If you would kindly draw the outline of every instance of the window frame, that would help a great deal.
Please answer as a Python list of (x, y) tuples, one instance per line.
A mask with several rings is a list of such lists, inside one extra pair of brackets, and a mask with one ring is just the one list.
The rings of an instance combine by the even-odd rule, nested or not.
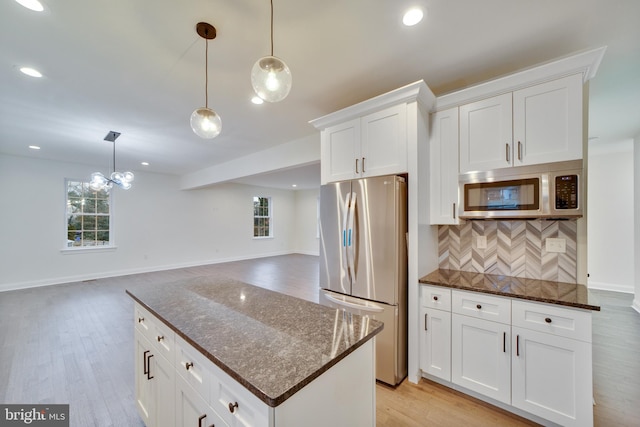
[[(260, 196), (254, 195), (252, 200), (253, 204), (252, 209), (253, 207), (253, 231), (252, 235), (253, 239), (269, 239), (274, 237), (273, 222), (273, 198), (270, 196)], [(267, 205), (268, 215), (256, 215), (256, 204), (255, 206), (256, 200), (255, 199), (267, 199)], [(256, 219), (267, 219), (268, 226), (268, 235), (256, 235), (256, 227), (261, 227), (256, 225)], [(262, 227), (264, 228), (264, 224)]]
[[(69, 187), (70, 183), (77, 183), (82, 184), (83, 193), (89, 186), (89, 180), (85, 179), (65, 178), (64, 183), (64, 190), (65, 196), (63, 222), (63, 244), (62, 253), (73, 253), (92, 252), (111, 251), (116, 249), (113, 226), (114, 209), (113, 196), (111, 192), (107, 191), (107, 196), (108, 214), (95, 212), (93, 213), (74, 213), (77, 215), (90, 217), (91, 216), (96, 217), (96, 224), (98, 217), (107, 217), (108, 225), (107, 231), (109, 239), (107, 244), (90, 246), (89, 245), (81, 246), (69, 246), (69, 220), (71, 213), (69, 209), (70, 204), (69, 191)], [(98, 227), (93, 231), (98, 233)]]

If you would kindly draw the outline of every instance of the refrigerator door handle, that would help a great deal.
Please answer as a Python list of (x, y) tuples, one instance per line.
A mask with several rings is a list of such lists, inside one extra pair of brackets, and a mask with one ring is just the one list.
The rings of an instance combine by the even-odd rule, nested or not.
[(347, 193), (345, 198), (344, 205), (344, 212), (342, 228), (342, 243), (341, 247), (342, 257), (341, 255), (342, 262), (342, 266), (344, 270), (348, 270), (349, 265), (348, 256), (348, 248), (347, 250), (348, 242), (348, 226), (349, 208), (351, 197), (351, 193)]
[(324, 296), (329, 300), (338, 305), (342, 306), (356, 309), (368, 312), (377, 313), (383, 312), (384, 308), (376, 304), (370, 302), (365, 305), (359, 304), (333, 297), (333, 296), (325, 292)]
[(347, 247), (348, 261), (351, 283), (354, 284), (356, 280), (355, 263), (355, 251), (356, 233), (354, 229), (355, 214), (356, 200), (356, 193), (351, 192), (350, 195), (350, 199), (347, 228), (348, 226), (348, 243)]

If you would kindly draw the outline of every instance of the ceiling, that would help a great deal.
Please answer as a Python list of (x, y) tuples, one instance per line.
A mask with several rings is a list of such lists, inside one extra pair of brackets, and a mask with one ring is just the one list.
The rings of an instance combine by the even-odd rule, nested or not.
[[(0, 11), (0, 153), (108, 166), (112, 145), (102, 140), (110, 129), (123, 133), (116, 143), (118, 169), (183, 175), (316, 133), (308, 121), (423, 78), (436, 96), (585, 49), (608, 46), (597, 76), (590, 83), (589, 137), (606, 143), (640, 135), (640, 33), (640, 2), (636, 0), (392, 0), (274, 0), (274, 53), (288, 64), (294, 79), (290, 95), (280, 103), (251, 104), (250, 70), (255, 60), (270, 53), (269, 34), (270, 11), (268, 0), (97, 0), (41, 0), (46, 10), (37, 14), (12, 1), (3, 1)], [(202, 140), (189, 129), (190, 112), (205, 104), (205, 42), (196, 34), (195, 25), (201, 20), (216, 26), (218, 37), (209, 43), (209, 106), (222, 117), (222, 133), (213, 140)], [(300, 188), (319, 185), (319, 166), (312, 166), (240, 181), (291, 188), (293, 178)], [(400, 21), (405, 8), (419, 4), (428, 15), (415, 27), (404, 27)], [(42, 79), (27, 77), (17, 70), (26, 65), (42, 71)], [(42, 147), (37, 152), (28, 148), (29, 144)]]

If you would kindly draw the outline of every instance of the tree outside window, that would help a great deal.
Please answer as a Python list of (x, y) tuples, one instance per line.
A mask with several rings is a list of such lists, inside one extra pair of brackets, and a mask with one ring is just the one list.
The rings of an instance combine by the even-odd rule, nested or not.
[(89, 182), (66, 180), (67, 191), (66, 204), (66, 247), (82, 247), (111, 246), (110, 223), (110, 195), (108, 191), (95, 191), (89, 188)]
[(254, 196), (253, 199), (254, 225), (254, 238), (268, 237), (272, 237), (271, 216), (271, 197), (264, 197)]

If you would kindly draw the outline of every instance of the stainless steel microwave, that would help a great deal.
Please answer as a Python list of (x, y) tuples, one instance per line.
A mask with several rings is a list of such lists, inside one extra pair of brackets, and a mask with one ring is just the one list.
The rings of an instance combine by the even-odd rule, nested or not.
[(582, 159), (562, 162), (498, 169), (490, 171), (465, 173), (459, 176), (459, 193), (462, 199), (459, 208), (459, 218), (464, 219), (504, 219), (527, 218), (546, 218), (569, 219), (582, 217), (585, 200), (582, 181), (583, 167)]

